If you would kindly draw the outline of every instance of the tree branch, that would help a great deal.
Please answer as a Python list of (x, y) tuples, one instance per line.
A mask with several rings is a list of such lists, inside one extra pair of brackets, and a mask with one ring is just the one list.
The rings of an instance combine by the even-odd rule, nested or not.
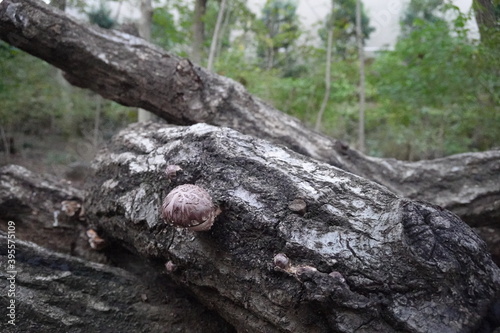
[(368, 157), (338, 141), (310, 130), (294, 118), (282, 113), (246, 92), (240, 84), (194, 65), (190, 61), (170, 54), (141, 39), (116, 31), (107, 31), (81, 23), (38, 0), (4, 0), (0, 5), (0, 38), (64, 70), (68, 79), (72, 84), (89, 89), (124, 105), (140, 107), (150, 111), (171, 123), (183, 125), (203, 122), (219, 126), (230, 127), (243, 133), (285, 145), (300, 153), (325, 162), (384, 185), (397, 194), (413, 199), (422, 199), (445, 207), (455, 212), (472, 225), (498, 225), (500, 218), (500, 173), (498, 167), (500, 160), (500, 151), (462, 154), (436, 160), (411, 163), (389, 159)]

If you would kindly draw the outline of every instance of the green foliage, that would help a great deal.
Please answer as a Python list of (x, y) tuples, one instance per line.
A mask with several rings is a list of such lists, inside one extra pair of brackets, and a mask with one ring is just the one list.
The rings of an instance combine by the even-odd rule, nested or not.
[[(308, 67), (297, 76), (284, 77), (279, 69), (265, 70), (260, 67), (258, 63), (251, 63), (245, 56), (243, 50), (225, 53), (216, 65), (218, 72), (244, 84), (251, 93), (263, 99), (277, 108), (300, 119), (310, 125), (314, 124), (323, 97), (325, 86), (323, 73), (325, 69), (324, 58), (324, 50), (307, 49)], [(348, 112), (344, 112), (346, 105), (352, 105), (357, 99), (356, 87), (357, 83), (357, 65), (355, 61), (333, 63), (332, 70), (332, 91), (329, 106), (325, 113), (325, 127), (328, 134), (340, 135), (336, 137), (348, 140), (349, 133), (343, 129), (338, 128), (337, 123), (349, 123), (350, 128), (354, 128), (355, 118), (351, 106)]]
[(115, 20), (111, 17), (111, 11), (107, 8), (103, 2), (101, 2), (98, 8), (93, 8), (88, 12), (87, 13), (89, 20), (92, 24), (95, 24), (102, 28), (106, 29), (110, 29), (116, 24)]
[[(159, 7), (155, 7), (153, 14), (152, 41), (158, 45), (181, 56), (188, 56), (191, 47), (192, 39), (192, 6), (185, 1), (179, 0), (170, 0)], [(246, 32), (252, 28), (255, 15), (248, 9), (246, 1), (242, 0), (233, 0), (228, 2), (222, 28), (222, 36), (217, 47), (218, 53), (228, 49), (233, 46), (232, 43), (238, 44), (238, 41), (230, 41), (231, 32), (235, 30)], [(205, 40), (204, 47), (209, 49), (219, 9), (220, 2), (216, 1), (208, 1), (206, 12), (203, 18), (205, 31)]]
[(296, 12), (297, 8), (297, 4), (291, 0), (267, 0), (262, 12), (262, 16), (260, 20), (256, 22), (255, 29), (258, 40), (258, 55), (262, 60), (261, 67), (268, 69), (279, 67), (290, 66), (291, 61), (288, 51), (300, 36), (299, 22), (298, 17)]
[(441, 21), (444, 22), (443, 18), (439, 17), (437, 14), (439, 8), (443, 5), (444, 1), (442, 0), (411, 0), (406, 9), (400, 22), (402, 32), (401, 36), (404, 37), (406, 36), (415, 29), (422, 25), (422, 22), (427, 23), (433, 23)]
[[(370, 122), (376, 138), (385, 144), (385, 148), (380, 144), (377, 150), (382, 155), (390, 155), (406, 159), (430, 158), (460, 152), (488, 149), (499, 142), (500, 136), (498, 129), (499, 120), (498, 89), (499, 84), (498, 69), (492, 68), (490, 62), (495, 56), (488, 50), (469, 41), (464, 26), (468, 18), (460, 13), (451, 27), (443, 20), (428, 22), (414, 18), (413, 29), (407, 36), (398, 42), (394, 51), (385, 52), (378, 57), (372, 69), (371, 82), (377, 89), (378, 107), (372, 112)], [(492, 62), (498, 66), (498, 60)], [(376, 128), (385, 128), (379, 132)], [(451, 6), (445, 9), (456, 9)]]
[[(326, 46), (327, 35), (332, 23), (334, 27), (334, 41), (336, 54), (344, 58), (357, 53), (356, 34), (356, 0), (341, 0), (333, 2), (334, 7), (325, 20), (324, 26), (318, 31), (320, 37)], [(365, 12), (363, 2), (361, 2), (361, 25), (363, 37), (363, 40), (368, 39), (374, 28), (369, 25), (369, 18)]]
[(180, 47), (188, 38), (189, 34), (190, 22), (185, 19), (188, 13), (188, 9), (180, 6), (177, 7), (180, 12), (180, 19), (176, 21), (174, 15), (171, 13), (172, 9), (167, 5), (154, 9), (152, 20), (152, 29), (151, 33), (153, 42), (167, 50), (182, 52)]
[[(9, 136), (15, 133), (19, 135), (61, 135), (66, 137), (89, 135), (93, 129), (95, 102), (93, 94), (87, 91), (70, 87), (62, 87), (55, 69), (46, 63), (27, 54), (0, 42), (0, 71), (2, 75), (0, 79), (0, 123)], [(131, 120), (123, 115), (128, 112), (126, 108), (119, 106), (115, 103), (106, 100), (103, 104), (102, 130), (121, 128)]]

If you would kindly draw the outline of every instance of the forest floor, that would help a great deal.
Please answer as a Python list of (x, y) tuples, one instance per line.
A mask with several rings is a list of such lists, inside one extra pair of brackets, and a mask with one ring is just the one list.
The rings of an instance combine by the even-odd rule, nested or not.
[(90, 164), (96, 154), (102, 145), (95, 146), (90, 140), (86, 140), (82, 138), (68, 137), (56, 135), (33, 136), (16, 134), (12, 136), (14, 139), (14, 149), (10, 154), (6, 154), (5, 151), (0, 151), (0, 167), (9, 164), (13, 164), (20, 165), (36, 173), (43, 174), (51, 174), (61, 179), (65, 179), (75, 187), (82, 188), (84, 184), (85, 179), (90, 172)]

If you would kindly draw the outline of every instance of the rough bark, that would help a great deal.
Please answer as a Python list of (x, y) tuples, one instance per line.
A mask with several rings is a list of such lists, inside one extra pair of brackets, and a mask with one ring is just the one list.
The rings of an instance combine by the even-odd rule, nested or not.
[(498, 42), (499, 38), (498, 36), (500, 29), (500, 22), (499, 24), (500, 14), (498, 12), (500, 4), (496, 1), (490, 0), (473, 0), (473, 7), (476, 20), (479, 29), (481, 41), (485, 43), (493, 45), (494, 42)]
[(90, 250), (85, 234), (86, 229), (83, 223), (84, 211), (77, 209), (71, 217), (63, 210), (62, 201), (71, 201), (77, 204), (83, 203), (83, 192), (74, 188), (67, 182), (48, 175), (39, 175), (32, 172), (23, 167), (14, 165), (0, 167), (0, 230), (7, 232), (7, 221), (14, 221), (17, 227), (16, 236), (21, 239), (34, 242), (52, 250), (67, 254), (76, 255), (92, 260), (101, 261), (105, 258)]
[[(192, 296), (173, 284), (165, 274), (159, 274), (144, 264), (134, 263), (143, 269), (138, 276), (122, 269), (85, 261), (77, 258), (50, 251), (34, 244), (17, 239), (15, 243), (16, 248), (15, 261), (15, 297), (7, 297), (11, 281), (6, 279), (12, 276), (2, 267), (0, 274), (0, 288), (5, 292), (0, 299), (2, 311), (1, 331), (10, 333), (25, 332), (71, 332), (75, 333), (86, 332), (235, 332), (232, 328), (217, 315), (200, 305)], [(7, 235), (0, 231), (0, 256), (2, 263), (7, 262)], [(10, 304), (10, 299), (15, 299), (15, 326), (8, 324), (5, 310)]]
[(384, 185), (397, 194), (413, 199), (422, 199), (442, 206), (458, 214), (471, 225), (488, 226), (498, 224), (500, 220), (500, 150), (477, 153), (462, 154), (435, 160), (410, 163), (396, 160), (368, 157), (338, 141), (310, 130), (297, 120), (282, 113), (246, 92), (240, 84), (194, 65), (188, 60), (174, 56), (142, 40), (118, 31), (108, 31), (83, 24), (37, 0), (4, 0), (0, 5), (0, 38), (64, 70), (72, 84), (96, 91), (105, 97), (126, 105), (144, 108), (173, 124), (191, 124), (200, 122), (229, 127), (244, 133), (285, 145), (298, 152), (333, 165)]
[[(231, 326), (201, 305), (185, 289), (175, 285), (162, 270), (155, 270), (143, 259), (129, 253), (118, 244), (110, 244), (104, 253), (95, 251), (90, 248), (85, 232), (87, 228), (83, 215), (78, 210), (70, 217), (61, 211), (61, 200), (82, 201), (83, 192), (73, 188), (67, 183), (50, 176), (37, 175), (20, 166), (11, 165), (0, 168), (0, 240), (0, 254), (2, 265), (0, 287), (4, 292), (0, 302), (2, 309), (8, 307), (11, 298), (16, 300), (16, 326), (7, 325), (7, 320), (0, 321), (0, 332), (116, 332), (120, 331), (157, 332), (233, 332)], [(6, 233), (10, 224), (15, 236), (15, 268), (10, 270), (6, 264), (8, 247)], [(6, 279), (11, 276), (11, 270), (17, 271), (15, 297), (7, 297), (10, 281)], [(128, 271), (95, 263), (95, 261), (121, 266)], [(94, 261), (94, 263), (71, 257), (67, 254)], [(54, 212), (57, 212), (57, 226), (54, 225)]]
[[(500, 270), (492, 261), (483, 241), (454, 214), (427, 203), (409, 201), (390, 192), (384, 187), (324, 163), (315, 161), (292, 151), (229, 129), (200, 124), (189, 127), (169, 127), (156, 124), (134, 124), (116, 136), (111, 146), (97, 157), (94, 165), (96, 172), (87, 203), (90, 218), (103, 237), (126, 246), (138, 254), (155, 262), (171, 261), (178, 267), (171, 275), (172, 279), (190, 289), (199, 299), (242, 332), (473, 332), (481, 328), (489, 330), (499, 322), (487, 313), (495, 308), (500, 289)], [(222, 210), (210, 231), (196, 233), (167, 226), (160, 217), (159, 209), (163, 198), (175, 186), (187, 183), (196, 184), (205, 188)], [(288, 272), (274, 268), (273, 257), (276, 253), (285, 253), (296, 267)], [(183, 169), (174, 180), (169, 180), (164, 172), (166, 165), (179, 165)], [(297, 202), (305, 203), (306, 209), (297, 209)]]

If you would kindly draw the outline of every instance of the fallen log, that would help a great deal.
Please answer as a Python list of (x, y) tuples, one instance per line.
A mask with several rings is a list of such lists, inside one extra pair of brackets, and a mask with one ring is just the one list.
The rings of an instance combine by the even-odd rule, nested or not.
[(413, 199), (425, 200), (449, 209), (461, 216), (468, 223), (475, 226), (498, 226), (500, 219), (500, 150), (463, 154), (440, 159), (410, 163), (396, 160), (368, 157), (340, 142), (311, 130), (294, 118), (284, 114), (250, 94), (238, 83), (210, 72), (184, 59), (168, 53), (141, 39), (118, 31), (111, 31), (89, 26), (38, 0), (4, 0), (0, 5), (0, 38), (9, 43), (65, 71), (67, 79), (74, 85), (92, 90), (107, 98), (125, 105), (139, 107), (152, 112), (171, 123), (183, 125), (203, 122), (219, 126), (230, 127), (243, 133), (285, 145), (298, 152), (382, 184), (398, 195)]
[(86, 229), (84, 224), (83, 191), (74, 188), (68, 182), (49, 175), (39, 175), (21, 166), (15, 165), (8, 165), (0, 168), (0, 223), (0, 230), (7, 232), (8, 221), (13, 221), (17, 228), (16, 234), (18, 238), (33, 242), (51, 250), (84, 258), (97, 261), (106, 260), (103, 256), (91, 251), (85, 235)]
[[(90, 222), (104, 239), (120, 244), (157, 265), (155, 270), (163, 270), (166, 262), (171, 279), (192, 291), (201, 302), (218, 313), (239, 332), (462, 332), (491, 331), (500, 324), (495, 312), (500, 294), (500, 270), (492, 261), (483, 241), (454, 214), (428, 203), (410, 201), (392, 193), (384, 187), (324, 163), (307, 158), (288, 149), (227, 129), (200, 124), (189, 127), (170, 127), (158, 124), (135, 124), (117, 135), (109, 148), (97, 157), (94, 166), (96, 171), (86, 203)], [(221, 211), (210, 231), (200, 232), (173, 228), (162, 220), (160, 210), (163, 198), (175, 187), (182, 184), (195, 184), (207, 190)], [(172, 168), (165, 174), (166, 165), (175, 165), (180, 168)]]
[(133, 263), (142, 269), (139, 276), (122, 269), (87, 261), (45, 249), (33, 243), (11, 238), (0, 230), (0, 257), (3, 263), (7, 263), (10, 258), (7, 253), (8, 245), (15, 245), (13, 269), (5, 264), (0, 272), (0, 287), (4, 292), (0, 300), (2, 311), (1, 331), (10, 333), (33, 332), (172, 332), (234, 332), (234, 330), (216, 314), (203, 307), (185, 290), (173, 284), (165, 274), (158, 274), (146, 265), (139, 262)]

